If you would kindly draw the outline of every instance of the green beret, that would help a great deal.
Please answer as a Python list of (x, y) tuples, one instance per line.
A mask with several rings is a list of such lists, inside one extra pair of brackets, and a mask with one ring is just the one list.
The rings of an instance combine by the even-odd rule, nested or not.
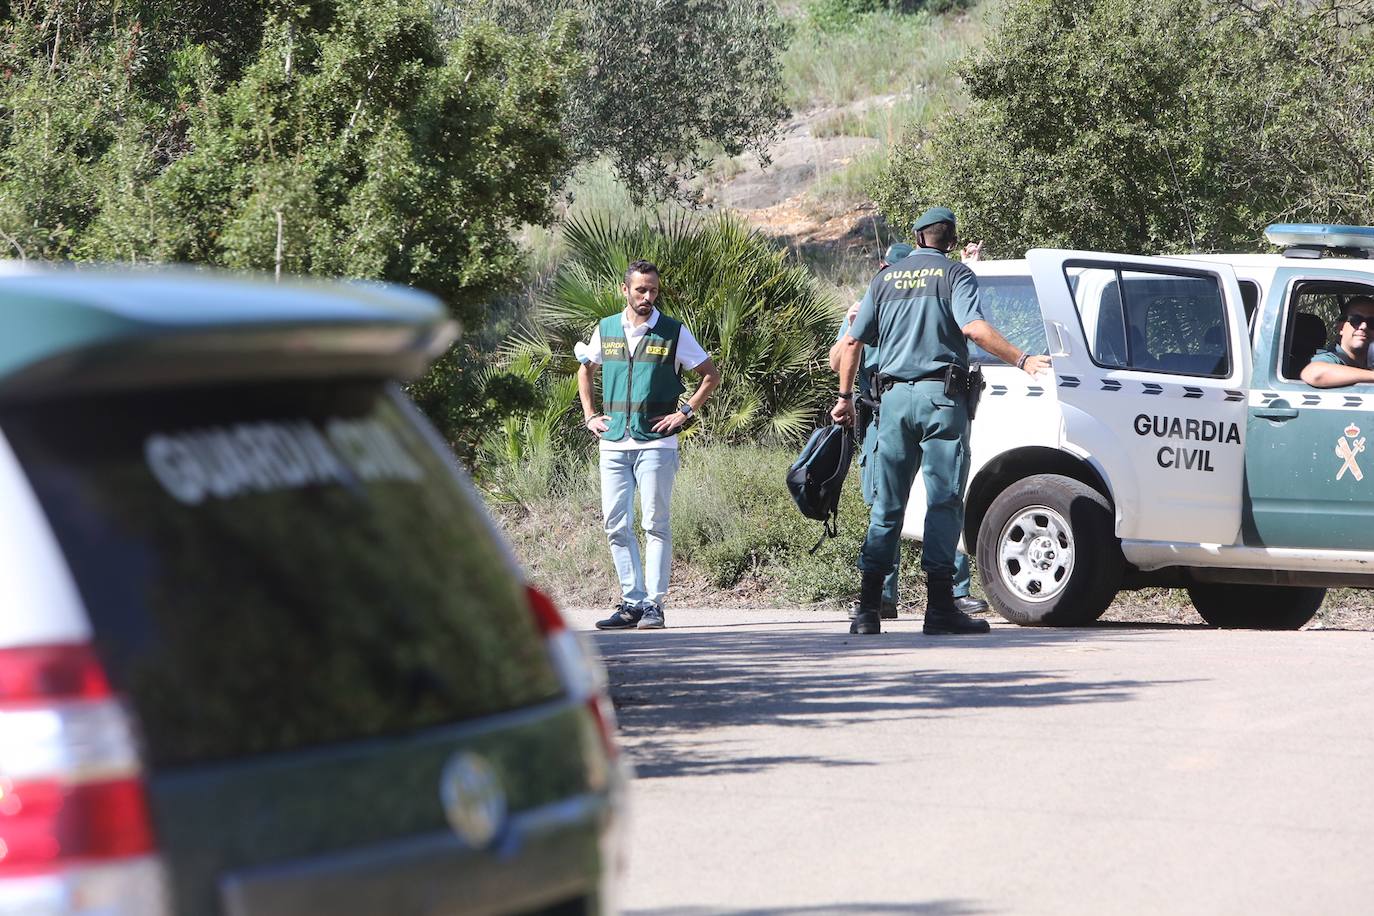
[(950, 208), (936, 206), (928, 209), (916, 220), (912, 230), (917, 232), (921, 230), (939, 223), (947, 222), (954, 226), (956, 222), (955, 215)]
[(903, 243), (894, 243), (887, 248), (882, 258), (883, 261), (889, 264), (893, 264), (903, 259), (911, 254), (914, 250), (913, 246)]

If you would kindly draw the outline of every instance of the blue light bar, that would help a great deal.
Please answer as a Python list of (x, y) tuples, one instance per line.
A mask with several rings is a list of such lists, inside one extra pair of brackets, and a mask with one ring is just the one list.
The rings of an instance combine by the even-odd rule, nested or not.
[(1293, 246), (1308, 248), (1336, 248), (1374, 250), (1374, 227), (1324, 224), (1272, 224), (1266, 228), (1265, 235), (1271, 244), (1282, 247)]

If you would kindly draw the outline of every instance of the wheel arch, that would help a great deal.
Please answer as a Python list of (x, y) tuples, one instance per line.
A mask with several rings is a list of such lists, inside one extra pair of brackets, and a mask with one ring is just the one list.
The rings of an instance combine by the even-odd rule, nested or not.
[(966, 492), (964, 527), (964, 540), (970, 554), (975, 556), (979, 530), (990, 505), (1004, 489), (1021, 479), (1038, 474), (1057, 474), (1077, 480), (1099, 492), (1114, 507), (1115, 503), (1110, 489), (1098, 470), (1085, 460), (1063, 450), (1042, 446), (1027, 446), (1002, 453), (984, 465), (969, 483)]

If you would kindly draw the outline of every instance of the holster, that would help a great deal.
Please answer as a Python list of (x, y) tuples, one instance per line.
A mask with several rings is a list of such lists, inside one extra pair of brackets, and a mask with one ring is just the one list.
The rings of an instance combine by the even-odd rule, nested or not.
[(974, 418), (981, 398), (984, 382), (981, 364), (973, 364), (967, 374), (967, 405), (968, 417), (971, 422)]
[(944, 394), (951, 398), (961, 398), (966, 396), (968, 389), (968, 380), (969, 372), (960, 366), (951, 364), (946, 367), (944, 374)]
[(861, 394), (855, 397), (855, 436), (856, 442), (862, 442), (869, 426), (877, 415), (877, 403)]
[[(882, 389), (879, 386), (881, 377), (875, 369), (871, 371), (866, 379), (867, 384), (866, 389), (870, 394), (864, 395), (861, 390), (856, 391), (855, 404), (855, 437), (856, 443), (861, 443), (870, 424), (876, 421), (878, 413)], [(861, 367), (859, 371), (864, 372), (870, 371)]]

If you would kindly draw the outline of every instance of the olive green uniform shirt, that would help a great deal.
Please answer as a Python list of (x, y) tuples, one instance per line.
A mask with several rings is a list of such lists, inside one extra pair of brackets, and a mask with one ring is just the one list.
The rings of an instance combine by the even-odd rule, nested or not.
[(927, 376), (951, 364), (968, 368), (968, 346), (962, 328), (973, 320), (985, 320), (979, 304), (977, 279), (970, 268), (934, 249), (922, 248), (876, 275), (864, 297), (849, 333), (867, 345), (880, 347), (879, 370), (883, 375), (908, 381)]

